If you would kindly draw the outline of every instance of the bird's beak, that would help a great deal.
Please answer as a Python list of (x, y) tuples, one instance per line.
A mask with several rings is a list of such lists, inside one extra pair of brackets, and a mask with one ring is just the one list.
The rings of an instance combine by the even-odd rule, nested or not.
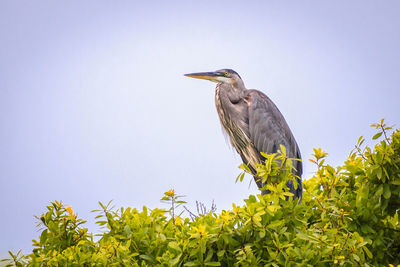
[(211, 81), (215, 82), (219, 82), (217, 78), (221, 76), (221, 74), (217, 72), (198, 72), (200, 73), (196, 73), (184, 74), (184, 76), (189, 77), (200, 79), (210, 80)]

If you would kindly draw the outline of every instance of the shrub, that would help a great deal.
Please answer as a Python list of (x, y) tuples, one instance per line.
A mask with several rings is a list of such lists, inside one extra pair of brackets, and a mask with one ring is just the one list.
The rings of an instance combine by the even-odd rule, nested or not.
[[(84, 226), (84, 222), (74, 214), (72, 208), (56, 201), (47, 207), (47, 212), (38, 218), (43, 229), (38, 240), (33, 243), (33, 252), (27, 256), (10, 253), (11, 257), (8, 261), (17, 265), (41, 265), (76, 266), (80, 265), (117, 266), (256, 266), (260, 265), (273, 266), (320, 266), (343, 265), (347, 266), (394, 265), (400, 264), (400, 229), (399, 218), (400, 196), (400, 131), (396, 130), (388, 137), (389, 127), (382, 121), (372, 126), (379, 130), (373, 139), (383, 138), (374, 148), (363, 147), (364, 139), (360, 136), (355, 147), (343, 165), (335, 168), (325, 163), (327, 153), (315, 148), (312, 161), (317, 167), (317, 172), (303, 183), (304, 189), (302, 204), (292, 198), (285, 185), (288, 179), (295, 180), (291, 171), (293, 159), (287, 158), (284, 147), (276, 154), (266, 155), (266, 164), (258, 167), (258, 174), (268, 181), (268, 189), (272, 193), (262, 196), (250, 195), (243, 206), (232, 205), (232, 210), (223, 210), (219, 213), (212, 211), (187, 218), (176, 212), (185, 201), (172, 190), (166, 191), (162, 200), (170, 204), (170, 209), (126, 208), (114, 209), (101, 203), (96, 217), (97, 223), (106, 228), (97, 242)], [(241, 165), (244, 172), (250, 172), (246, 166)], [(238, 178), (243, 179), (243, 173)]]

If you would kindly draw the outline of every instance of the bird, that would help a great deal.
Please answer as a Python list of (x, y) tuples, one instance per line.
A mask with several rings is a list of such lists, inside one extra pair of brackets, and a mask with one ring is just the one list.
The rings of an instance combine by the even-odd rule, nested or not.
[(261, 164), (265, 159), (261, 152), (268, 154), (277, 153), (281, 145), (285, 145), (288, 158), (295, 158), (300, 160), (293, 162), (293, 172), (296, 178), (297, 186), (291, 179), (287, 183), (290, 192), (301, 202), (303, 188), (301, 178), (303, 169), (299, 147), (285, 119), (277, 107), (268, 96), (258, 90), (246, 88), (243, 81), (238, 73), (231, 69), (221, 69), (213, 72), (201, 72), (185, 74), (183, 76), (194, 78), (208, 80), (217, 83), (215, 90), (215, 103), (220, 122), (225, 133), (229, 136), (230, 142), (240, 156), (242, 160), (250, 169), (257, 185), (263, 195), (270, 192), (266, 189), (261, 177), (257, 177), (256, 173), (256, 165)]

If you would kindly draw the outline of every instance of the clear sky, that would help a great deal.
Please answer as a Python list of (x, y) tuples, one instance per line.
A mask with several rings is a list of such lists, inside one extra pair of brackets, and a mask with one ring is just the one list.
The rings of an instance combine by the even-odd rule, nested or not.
[(40, 215), (51, 201), (58, 200), (73, 207), (79, 216), (89, 221), (87, 225), (91, 231), (98, 232), (91, 210), (98, 208), (98, 201), (107, 202), (113, 198), (115, 206), (150, 207), (163, 207), (159, 200), (167, 189), (173, 188), (192, 205), (197, 199), (209, 206), (214, 199), (218, 209), (230, 209), (232, 201), (241, 205), (243, 199), (257, 191), (254, 183), (249, 189), (248, 181), (235, 184), (240, 159), (224, 139), (214, 105), (214, 84), (207, 81), (185, 78), (184, 73), (232, 68), (240, 74), (247, 87), (261, 90), (275, 102), (285, 117), (301, 149), (305, 166), (304, 178), (311, 177), (314, 170), (309, 160), (313, 147), (320, 147), (329, 152), (328, 163), (336, 166), (342, 163), (360, 135), (372, 136), (369, 124), (384, 118), (391, 124), (400, 125), (399, 91), (400, 77), (400, 1), (339, 1), (122, 1), (19, 1), (5, 0), (0, 2), (0, 183), (0, 257), (8, 250), (31, 251), (31, 239), (38, 236), (34, 215)]

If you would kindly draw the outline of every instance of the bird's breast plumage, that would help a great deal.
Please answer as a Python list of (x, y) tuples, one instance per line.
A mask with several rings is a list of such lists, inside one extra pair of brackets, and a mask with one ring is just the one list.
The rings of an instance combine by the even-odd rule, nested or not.
[(239, 100), (232, 103), (229, 97), (229, 93), (231, 89), (229, 84), (218, 84), (216, 88), (215, 97), (216, 107), (222, 127), (225, 132), (229, 137), (231, 145), (235, 148), (245, 162), (255, 169), (255, 165), (261, 163), (259, 154), (255, 148), (253, 143), (250, 138), (248, 115), (248, 102), (249, 100), (244, 97), (240, 97)]

